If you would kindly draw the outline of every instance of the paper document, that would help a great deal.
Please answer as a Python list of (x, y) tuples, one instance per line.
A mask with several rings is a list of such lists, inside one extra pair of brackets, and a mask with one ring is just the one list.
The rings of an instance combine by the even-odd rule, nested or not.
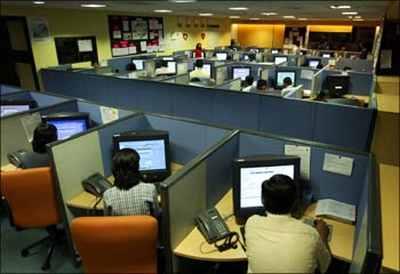
[(327, 153), (325, 153), (324, 157), (323, 170), (326, 171), (343, 175), (347, 176), (351, 176), (352, 175), (353, 165), (354, 159), (347, 157), (345, 157), (338, 155)]
[(311, 148), (308, 146), (287, 145), (286, 145), (284, 147), (284, 151), (285, 155), (297, 156), (300, 157), (300, 174), (303, 179), (309, 180), (310, 176), (310, 162)]
[(315, 215), (318, 216), (325, 216), (337, 218), (347, 221), (354, 222), (356, 221), (356, 207), (353, 205), (341, 202), (331, 199), (325, 199), (317, 201), (317, 205), (315, 211)]
[(117, 56), (128, 55), (129, 53), (129, 49), (127, 48), (113, 48), (112, 50), (113, 56)]
[(302, 79), (311, 80), (313, 79), (314, 71), (310, 70), (306, 70), (302, 69), (301, 71), (301, 75), (300, 78)]
[(20, 119), (22, 124), (28, 141), (31, 142), (32, 142), (33, 138), (33, 134), (35, 129), (41, 122), (41, 116), (39, 112), (37, 112), (32, 114), (24, 116), (21, 118)]
[(141, 51), (147, 51), (147, 42), (145, 41), (141, 41), (140, 43), (140, 47)]
[(84, 39), (86, 40), (78, 40), (78, 48), (79, 52), (91, 52), (93, 51), (92, 40), (88, 39)]
[(119, 119), (119, 113), (118, 109), (112, 108), (110, 107), (100, 106), (101, 117), (102, 121), (104, 124), (109, 123), (115, 120)]

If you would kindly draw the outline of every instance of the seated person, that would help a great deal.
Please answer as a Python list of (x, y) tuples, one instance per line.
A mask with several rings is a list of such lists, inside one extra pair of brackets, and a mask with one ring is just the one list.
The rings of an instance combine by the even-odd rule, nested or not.
[(191, 72), (190, 73), (190, 79), (196, 78), (202, 80), (206, 80), (210, 79), (210, 76), (208, 72), (203, 67), (204, 65), (204, 61), (201, 59), (197, 59), (195, 62), (195, 69)]
[(257, 91), (262, 92), (266, 92), (268, 87), (267, 82), (266, 80), (261, 79), (257, 81)]
[(254, 77), (250, 75), (249, 75), (247, 76), (246, 77), (244, 83), (243, 81), (243, 86), (242, 91), (246, 92), (250, 92), (250, 90), (251, 90), (253, 86), (252, 86), (254, 81)]
[(327, 226), (323, 220), (315, 220), (315, 228), (297, 219), (291, 217), (291, 212), (294, 206), (296, 199), (296, 187), (292, 179), (285, 175), (278, 175), (273, 176), (262, 184), (262, 201), (266, 212), (266, 216), (253, 215), (247, 221), (245, 227), (245, 235), (247, 248), (248, 266), (248, 273), (313, 273), (318, 268), (321, 273), (325, 273), (330, 263), (331, 257), (330, 251), (327, 243), (329, 231)]
[[(13, 163), (19, 168), (27, 169), (30, 168), (46, 167), (50, 165), (50, 158), (46, 150), (46, 145), (52, 142), (57, 141), (57, 128), (53, 125), (49, 124), (45, 122), (41, 122), (35, 129), (33, 135), (32, 148), (33, 152), (24, 151), (22, 150), (8, 155), (9, 161)], [(17, 159), (14, 159), (16, 155)]]
[(112, 210), (111, 215), (150, 215), (153, 209), (158, 210), (156, 186), (154, 184), (144, 183), (140, 181), (141, 176), (140, 175), (139, 166), (140, 156), (134, 149), (122, 149), (115, 154), (112, 160), (112, 171), (114, 178), (114, 186), (104, 192), (103, 196), (104, 202), (104, 208), (111, 207)]
[(283, 96), (291, 90), (292, 90), (293, 86), (293, 85), (292, 81), (290, 77), (285, 77), (283, 80), (283, 87), (281, 91), (281, 95)]

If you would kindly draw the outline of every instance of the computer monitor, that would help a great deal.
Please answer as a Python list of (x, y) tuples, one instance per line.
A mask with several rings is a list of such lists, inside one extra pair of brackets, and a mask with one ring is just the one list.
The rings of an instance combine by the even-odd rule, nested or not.
[(249, 55), (245, 54), (244, 56), (243, 54), (243, 58), (245, 61), (249, 61), (250, 57), (249, 59)]
[[(245, 220), (252, 215), (257, 214), (263, 215), (265, 212), (262, 200), (262, 183), (275, 175), (279, 174), (286, 175), (293, 179), (298, 189), (299, 183), (300, 158), (294, 156), (276, 155), (261, 155), (259, 156), (253, 156), (235, 159), (233, 163), (233, 194), (234, 214), (239, 223)], [(297, 189), (298, 193), (302, 190)]]
[(271, 52), (271, 54), (278, 54), (279, 52), (280, 51), (276, 49), (272, 49)]
[(144, 60), (138, 59), (133, 59), (131, 60), (132, 64), (134, 64), (136, 66), (136, 70), (143, 70), (144, 68)]
[(318, 68), (319, 64), (320, 66), (321, 60), (319, 59), (308, 59), (308, 66), (315, 69)]
[(174, 61), (168, 61), (167, 63), (168, 73), (175, 74), (176, 72), (176, 62)]
[(289, 77), (292, 81), (292, 85), (296, 86), (296, 72), (294, 71), (277, 71), (276, 74), (276, 87), (279, 88), (283, 87), (284, 85), (284, 83), (283, 82), (286, 77)]
[(227, 60), (228, 54), (224, 52), (218, 52), (220, 53), (216, 53), (216, 56), (217, 60)]
[(321, 55), (323, 58), (331, 58), (332, 56), (332, 54), (330, 53), (322, 52)]
[(121, 133), (113, 136), (114, 152), (118, 151), (125, 148), (130, 148), (136, 150), (140, 156), (139, 169), (142, 175), (144, 181), (154, 182), (161, 181), (168, 177), (170, 174), (169, 142), (169, 135), (167, 131), (132, 131), (130, 132)]
[(84, 132), (90, 127), (89, 113), (79, 112), (74, 112), (70, 113), (64, 112), (63, 113), (59, 113), (47, 115), (42, 117), (42, 121), (46, 122), (53, 125), (57, 128), (57, 134), (58, 140), (63, 140), (68, 138), (76, 134)]
[(350, 81), (350, 77), (347, 75), (328, 75), (326, 79), (329, 92), (329, 97), (332, 98), (339, 98), (348, 93), (349, 89)]
[(288, 61), (288, 57), (286, 56), (275, 56), (274, 59), (274, 64), (280, 64)]
[(211, 64), (206, 63), (208, 64), (203, 64), (203, 70), (207, 71), (210, 79), (211, 77)]
[(167, 61), (174, 61), (174, 57), (170, 56), (166, 56), (168, 57), (162, 57), (162, 60)]
[(251, 74), (251, 68), (249, 67), (232, 67), (232, 75), (233, 79), (235, 79), (240, 78), (243, 82), (247, 76)]
[(2, 100), (0, 103), (0, 117), (13, 114), (13, 113), (17, 113), (25, 111), (27, 111), (36, 107), (37, 107), (37, 105), (36, 101), (32, 100)]

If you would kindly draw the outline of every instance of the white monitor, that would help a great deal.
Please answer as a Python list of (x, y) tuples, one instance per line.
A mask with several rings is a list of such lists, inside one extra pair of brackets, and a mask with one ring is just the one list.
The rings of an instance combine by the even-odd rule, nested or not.
[(278, 71), (276, 74), (276, 85), (277, 87), (281, 87), (283, 86), (283, 82), (285, 78), (289, 77), (292, 81), (292, 85), (295, 85), (296, 79), (296, 72), (290, 71)]
[(240, 78), (243, 82), (247, 76), (250, 75), (250, 67), (233, 67), (232, 70), (233, 79), (235, 79)]
[(216, 53), (216, 56), (217, 60), (227, 60), (227, 55), (229, 54), (225, 53)]
[(318, 60), (309, 60), (309, 67), (316, 69), (319, 65), (320, 61)]
[(288, 58), (285, 56), (276, 56), (274, 59), (274, 63), (276, 64), (280, 64), (288, 61)]
[(143, 70), (144, 68), (144, 64), (143, 66), (144, 60), (134, 59), (132, 59), (132, 63), (136, 66), (136, 70)]
[(271, 53), (274, 54), (278, 54), (279, 52), (279, 50), (271, 50)]
[(211, 77), (211, 64), (203, 64), (203, 70), (207, 71), (210, 79)]
[(174, 61), (168, 61), (167, 64), (167, 69), (168, 73), (176, 73), (176, 62)]

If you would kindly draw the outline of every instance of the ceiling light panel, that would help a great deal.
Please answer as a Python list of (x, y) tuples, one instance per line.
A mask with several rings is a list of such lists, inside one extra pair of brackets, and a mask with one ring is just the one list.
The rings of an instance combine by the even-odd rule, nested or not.
[(103, 4), (81, 4), (81, 7), (90, 8), (102, 8), (107, 7), (107, 5)]
[(229, 10), (236, 11), (241, 11), (248, 10), (248, 8), (246, 7), (230, 7)]

